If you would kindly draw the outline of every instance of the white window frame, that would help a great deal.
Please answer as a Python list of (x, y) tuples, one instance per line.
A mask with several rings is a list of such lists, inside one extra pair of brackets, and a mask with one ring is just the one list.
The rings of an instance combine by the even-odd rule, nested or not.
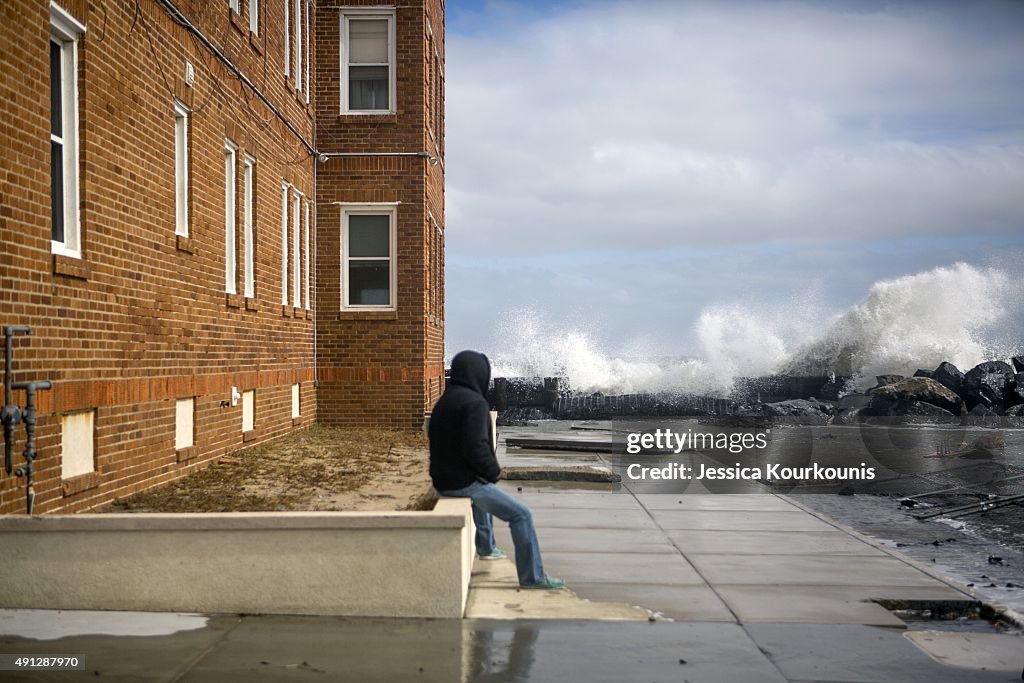
[(258, 35), (259, 31), (259, 0), (249, 0), (248, 6), (249, 16), (249, 29), (251, 33)]
[(301, 251), (301, 206), (303, 194), (293, 187), (292, 192), (292, 246), (293, 250), (292, 279), (292, 303), (295, 308), (302, 308), (302, 285), (301, 272), (302, 268)]
[(189, 196), (190, 192), (189, 161), (189, 122), (190, 110), (178, 100), (174, 100), (175, 130), (175, 233), (184, 237), (188, 237), (190, 233)]
[[(341, 39), (340, 44), (341, 95), (340, 110), (341, 114), (393, 114), (397, 112), (397, 81), (396, 77), (397, 65), (395, 18), (395, 9), (381, 8), (346, 8), (340, 15), (340, 31)], [(349, 18), (366, 19), (386, 19), (388, 24), (389, 62), (389, 78), (388, 109), (372, 110), (349, 110), (349, 66), (348, 62)]]
[[(342, 311), (397, 311), (397, 216), (398, 202), (383, 202), (381, 203), (342, 204), (342, 237), (341, 244), (342, 280)], [(389, 215), (389, 288), (389, 306), (351, 304), (349, 298), (351, 291), (349, 280), (349, 218), (353, 215), (383, 215)], [(379, 260), (380, 257), (351, 257), (355, 260)]]
[(290, 37), (291, 30), (290, 9), (291, 0), (283, 0), (284, 10), (284, 74), (286, 78), (290, 75), (291, 54)]
[(304, 290), (305, 310), (311, 310), (310, 281), (310, 208), (311, 202), (307, 199), (304, 204), (304, 247), (303, 256), (305, 272), (304, 273)]
[(60, 418), (61, 458), (61, 479), (66, 480), (96, 471), (96, 408), (82, 411), (76, 411), (63, 414)]
[(242, 391), (242, 432), (247, 433), (255, 431), (256, 406), (255, 401), (255, 389)]
[(282, 276), (281, 287), (282, 298), (280, 303), (284, 306), (288, 305), (288, 273), (289, 232), (288, 229), (290, 185), (286, 182), (282, 184), (282, 240), (281, 245), (282, 249), (281, 272)]
[(311, 60), (309, 35), (310, 29), (310, 4), (309, 0), (305, 0), (305, 9), (306, 15), (304, 45), (306, 50), (305, 63), (305, 86), (304, 91), (306, 104), (310, 104), (310, 64)]
[(238, 145), (229, 139), (225, 139), (224, 149), (225, 167), (225, 291), (229, 294), (237, 294), (237, 249), (236, 240), (237, 218), (236, 196), (237, 190), (237, 159)]
[(56, 3), (50, 2), (50, 42), (58, 45), (61, 51), (61, 123), (62, 133), (60, 137), (50, 134), (51, 143), (58, 142), (61, 146), (63, 179), (62, 187), (64, 238), (62, 242), (53, 240), (51, 227), (51, 253), (77, 258), (82, 258), (81, 239), (79, 180), (79, 98), (77, 82), (78, 78), (78, 41), (85, 33), (86, 27)]
[(245, 298), (253, 298), (255, 294), (254, 261), (254, 210), (255, 172), (256, 159), (248, 154), (243, 154), (243, 258), (244, 286), (243, 293)]
[(195, 397), (187, 397), (187, 398), (175, 400), (175, 450), (193, 447), (195, 442)]
[(295, 54), (295, 89), (302, 92), (303, 86), (303, 0), (294, 0), (295, 4), (295, 37), (293, 42)]

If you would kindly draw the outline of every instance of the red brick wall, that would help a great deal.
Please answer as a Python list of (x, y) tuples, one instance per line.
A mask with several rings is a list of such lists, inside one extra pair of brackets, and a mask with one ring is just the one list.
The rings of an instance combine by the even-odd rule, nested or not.
[[(319, 420), (332, 424), (385, 424), (416, 428), (440, 393), (443, 374), (443, 302), (436, 290), (443, 289), (443, 243), (437, 231), (444, 226), (444, 161), (440, 116), (428, 112), (442, 109), (443, 91), (430, 75), (444, 56), (443, 6), (435, 0), (404, 2), (396, 10), (397, 94), (394, 114), (340, 115), (341, 80), (338, 68), (341, 7), (380, 5), (373, 1), (330, 0), (319, 4), (316, 29), (318, 84), (316, 131), (318, 149), (326, 153), (366, 154), (331, 158), (317, 168), (318, 255), (317, 272), (318, 402)], [(397, 202), (396, 309), (393, 313), (342, 311), (342, 208), (339, 203)], [(375, 156), (379, 153), (413, 153), (426, 152), (427, 156)], [(438, 57), (433, 61), (428, 36), (432, 31)]]
[[(82, 262), (55, 262), (50, 249), (48, 3), (42, 0), (8, 0), (0, 4), (0, 74), (0, 324), (31, 324), (33, 335), (16, 341), (15, 380), (50, 379), (56, 388), (41, 395), (36, 512), (76, 511), (178, 476), (244, 444), (240, 407), (220, 408), (233, 386), (256, 389), (256, 442), (292, 431), (290, 383), (302, 382), (302, 427), (316, 418), (317, 395), (313, 385), (313, 315), (280, 306), (281, 258), (281, 183), (284, 178), (312, 198), (314, 161), (297, 139), (212, 54), (175, 22), (155, 0), (133, 2), (66, 0), (62, 5), (88, 28), (79, 48)], [(246, 0), (241, 0), (242, 16), (231, 19), (226, 2), (179, 1), (175, 3), (276, 105), (306, 139), (313, 141), (312, 109), (283, 76), (283, 3), (263, 0), (260, 36), (249, 37)], [(229, 302), (224, 291), (224, 138), (227, 133), (240, 145), (237, 172), (238, 291), (242, 293), (241, 152), (255, 154), (255, 306), (245, 306), (240, 295)], [(83, 409), (96, 409), (96, 471), (92, 487), (66, 496), (61, 485), (59, 415)], [(174, 99), (175, 95), (191, 107), (191, 236), (179, 246), (174, 223)], [(192, 458), (180, 463), (174, 445), (175, 399), (196, 396), (195, 447)], [(0, 473), (0, 513), (23, 510), (23, 482)], [(184, 85), (186, 59), (195, 66), (195, 87)], [(20, 462), (25, 433), (19, 427), (16, 462)]]

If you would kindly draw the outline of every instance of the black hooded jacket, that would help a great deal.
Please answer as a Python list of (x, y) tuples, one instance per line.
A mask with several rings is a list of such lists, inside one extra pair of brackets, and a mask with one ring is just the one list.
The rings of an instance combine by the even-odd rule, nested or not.
[(486, 394), (490, 379), (490, 365), (486, 355), (473, 351), (462, 351), (453, 358), (451, 365), (451, 376), (445, 391), (432, 410), (429, 426), (430, 461), (429, 470), (433, 485), (439, 492), (463, 488), (479, 479), (492, 483), (498, 481), (501, 472), (492, 445), (492, 428)]

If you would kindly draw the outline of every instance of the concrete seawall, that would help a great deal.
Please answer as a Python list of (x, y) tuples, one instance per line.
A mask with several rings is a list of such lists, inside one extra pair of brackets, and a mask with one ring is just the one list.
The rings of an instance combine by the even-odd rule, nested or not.
[(469, 499), (443, 499), (429, 512), (308, 512), (176, 514), (110, 514), (30, 517), (16, 516), (0, 517), (0, 575), (11, 589), (0, 592), (0, 608), (82, 609), (359, 616), (461, 618), (464, 613), (473, 557), (473, 528)]

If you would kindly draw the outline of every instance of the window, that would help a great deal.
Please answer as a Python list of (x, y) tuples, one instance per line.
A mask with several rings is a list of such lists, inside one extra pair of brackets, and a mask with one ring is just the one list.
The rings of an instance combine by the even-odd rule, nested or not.
[(242, 429), (243, 433), (254, 431), (255, 407), (255, 390), (242, 391)]
[(394, 112), (395, 68), (394, 15), (377, 13), (350, 13), (342, 14), (342, 112)]
[(442, 315), (441, 308), (441, 285), (443, 268), (442, 263), (442, 247), (443, 234), (442, 229), (436, 223), (431, 214), (428, 230), (431, 236), (429, 248), (430, 252), (429, 280), (430, 286), (429, 307), (430, 313), (439, 319)]
[(284, 6), (284, 74), (287, 78), (290, 73), (291, 50), (290, 45), (290, 33), (291, 29), (290, 16), (290, 4), (291, 0), (283, 0)]
[(243, 266), (244, 274), (244, 297), (249, 298), (254, 298), (254, 221), (253, 217), (254, 209), (254, 170), (256, 159), (246, 153), (243, 159), (243, 244), (244, 262)]
[(237, 145), (230, 140), (225, 140), (225, 291), (229, 294), (237, 294), (236, 280), (237, 276), (236, 253), (236, 173)]
[(174, 105), (175, 119), (175, 233), (188, 238), (189, 234), (189, 173), (188, 156), (189, 152), (188, 139), (189, 131), (188, 127), (189, 111), (182, 103), (175, 101)]
[(50, 92), (51, 122), (50, 131), (51, 165), (51, 234), (52, 252), (81, 258), (79, 202), (79, 128), (77, 79), (78, 59), (78, 41), (85, 31), (85, 27), (57, 5), (50, 3), (51, 32), (50, 37)]
[(293, 269), (293, 293), (292, 298), (293, 306), (297, 308), (301, 308), (301, 270), (302, 262), (300, 256), (301, 252), (300, 250), (301, 202), (302, 196), (298, 191), (293, 189), (292, 207), (293, 207), (292, 227), (293, 245), (292, 257)]
[(175, 449), (179, 450), (187, 448), (191, 448), (194, 444), (194, 398), (176, 399), (176, 418), (175, 441)]
[(254, 34), (259, 34), (259, 0), (249, 0), (248, 10), (249, 12), (249, 31)]
[(305, 68), (305, 100), (308, 105), (310, 101), (310, 47), (309, 34), (311, 21), (310, 18), (310, 7), (309, 0), (305, 0), (306, 15), (305, 30), (305, 38), (304, 43), (306, 51)]
[(296, 383), (291, 385), (291, 412), (292, 420), (301, 417), (300, 408), (300, 385)]
[(281, 303), (283, 306), (288, 304), (288, 251), (289, 247), (288, 230), (289, 196), (289, 185), (283, 182), (282, 187), (282, 231), (281, 254), (281, 272), (282, 276), (281, 287)]
[(94, 447), (95, 443), (95, 410), (66, 414), (60, 418), (61, 426), (61, 479), (68, 479), (95, 471)]
[(443, 160), (444, 152), (443, 146), (444, 130), (444, 75), (442, 66), (440, 56), (436, 54), (436, 73), (434, 81), (434, 102), (435, 144), (439, 155)]
[(239, 0), (229, 0), (229, 9), (237, 13), (238, 11), (239, 13)]
[(304, 264), (304, 293), (305, 307), (308, 311), (311, 307), (310, 300), (310, 203), (307, 199), (304, 206), (305, 211), (304, 218), (304, 242), (303, 246)]
[(343, 212), (343, 305), (344, 309), (370, 309), (395, 310), (395, 270), (394, 266), (396, 209), (394, 204), (352, 206)]
[(436, 52), (434, 48), (433, 35), (429, 22), (427, 24), (428, 33), (427, 44), (427, 52), (426, 77), (427, 81), (424, 94), (426, 100), (427, 120), (427, 128), (432, 134), (435, 129), (434, 122), (434, 99), (435, 95), (434, 86), (435, 62)]
[(295, 89), (301, 91), (303, 87), (303, 25), (303, 13), (302, 0), (295, 0), (295, 35), (294, 39), (295, 53)]

